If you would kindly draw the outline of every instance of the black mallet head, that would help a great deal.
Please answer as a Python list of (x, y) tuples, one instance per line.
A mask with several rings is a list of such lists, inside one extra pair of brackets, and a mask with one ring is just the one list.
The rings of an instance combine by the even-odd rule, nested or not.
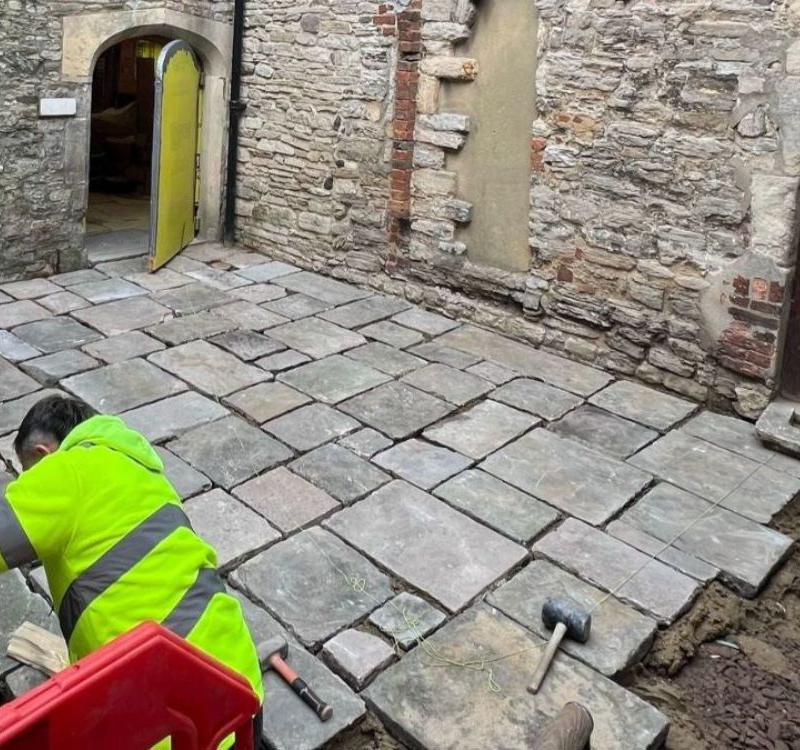
[(573, 640), (580, 643), (586, 643), (590, 637), (592, 617), (590, 613), (576, 601), (568, 597), (556, 597), (547, 599), (542, 610), (542, 619), (545, 626), (552, 631), (558, 623), (562, 623), (567, 629), (566, 635)]

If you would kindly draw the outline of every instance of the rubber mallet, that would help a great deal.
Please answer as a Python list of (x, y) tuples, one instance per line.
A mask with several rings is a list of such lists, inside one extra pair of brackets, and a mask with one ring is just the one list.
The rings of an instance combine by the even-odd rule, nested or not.
[(553, 632), (549, 642), (538, 664), (528, 691), (532, 693), (537, 693), (549, 669), (551, 663), (565, 635), (580, 643), (586, 643), (590, 636), (592, 619), (591, 614), (576, 601), (568, 597), (560, 597), (547, 599), (542, 610), (542, 617), (545, 627)]
[(261, 643), (258, 647), (258, 652), (262, 670), (272, 669), (290, 686), (294, 693), (298, 695), (300, 699), (310, 707), (322, 722), (328, 721), (333, 715), (333, 709), (319, 698), (313, 691), (285, 661), (288, 656), (288, 643), (284, 638), (275, 637)]

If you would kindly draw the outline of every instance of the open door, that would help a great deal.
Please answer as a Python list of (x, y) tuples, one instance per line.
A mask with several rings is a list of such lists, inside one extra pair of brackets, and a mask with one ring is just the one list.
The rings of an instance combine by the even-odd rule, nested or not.
[(177, 40), (165, 45), (156, 63), (151, 202), (150, 255), (149, 263), (151, 271), (160, 268), (191, 242), (195, 235), (198, 150), (201, 101), (201, 68), (189, 43)]

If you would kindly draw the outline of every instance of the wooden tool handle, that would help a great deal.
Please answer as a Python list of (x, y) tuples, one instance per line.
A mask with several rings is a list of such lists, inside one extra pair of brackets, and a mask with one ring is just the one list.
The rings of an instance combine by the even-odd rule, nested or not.
[(545, 727), (536, 745), (536, 750), (585, 750), (588, 745), (594, 726), (591, 714), (585, 707), (577, 703), (568, 703), (557, 717)]
[(551, 663), (568, 628), (562, 623), (557, 623), (550, 640), (538, 664), (531, 683), (528, 688), (528, 691), (533, 694), (537, 693), (549, 669)]

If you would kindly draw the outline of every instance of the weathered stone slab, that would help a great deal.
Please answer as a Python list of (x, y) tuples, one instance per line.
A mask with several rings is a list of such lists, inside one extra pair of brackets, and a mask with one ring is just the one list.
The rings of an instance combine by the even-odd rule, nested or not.
[(240, 287), (230, 291), (230, 295), (253, 303), (260, 304), (280, 299), (286, 296), (286, 290), (273, 284), (255, 284), (250, 286)]
[(134, 359), (129, 361), (113, 364), (65, 379), (61, 384), (65, 389), (88, 403), (101, 413), (117, 414), (176, 394), (187, 390), (185, 384), (146, 361), (141, 359)]
[(480, 468), (571, 515), (576, 516), (595, 525), (603, 524), (643, 490), (653, 480), (649, 474), (588, 449), (577, 443), (562, 439), (545, 429), (536, 429), (492, 455), (481, 464)]
[(86, 239), (86, 248), (90, 263), (94, 264), (138, 256), (142, 256), (147, 253), (149, 237), (148, 231), (140, 229), (127, 229), (108, 233), (88, 235)]
[(57, 317), (25, 324), (14, 329), (14, 334), (32, 346), (47, 354), (78, 347), (101, 338), (97, 332), (67, 317)]
[(435, 363), (414, 371), (403, 377), (404, 382), (460, 406), (476, 399), (492, 390), (493, 384), (478, 377), (443, 364)]
[(272, 382), (268, 383), (262, 383), (234, 394), (223, 399), (225, 403), (251, 419), (259, 423), (264, 423), (298, 407), (308, 403), (311, 399), (305, 395), (281, 383)]
[(236, 322), (222, 315), (219, 309), (214, 309), (171, 319), (158, 325), (146, 329), (149, 334), (171, 346), (179, 345), (193, 340), (210, 338), (216, 335), (230, 331), (236, 328)]
[(659, 437), (659, 433), (634, 422), (627, 420), (589, 404), (585, 404), (570, 412), (557, 422), (550, 425), (549, 429), (561, 437), (581, 443), (588, 447), (619, 459), (624, 460), (643, 447)]
[(681, 428), (682, 431), (733, 452), (762, 463), (768, 463), (775, 457), (775, 452), (762, 444), (752, 423), (733, 417), (723, 415), (708, 411), (703, 411), (686, 422)]
[(10, 329), (20, 325), (48, 318), (52, 315), (49, 311), (35, 302), (27, 300), (24, 300), (0, 305), (0, 329)]
[(364, 299), (356, 301), (330, 311), (321, 313), (319, 317), (337, 325), (347, 328), (353, 328), (366, 325), (390, 317), (400, 311), (407, 309), (410, 304), (399, 298), (378, 295)]
[[(148, 257), (145, 255), (137, 255), (129, 258), (97, 263), (95, 270), (101, 271), (106, 277), (122, 277), (140, 273), (146, 273), (148, 270)], [(186, 262), (192, 262), (179, 256), (169, 265), (173, 266), (177, 263)]]
[(187, 270), (184, 273), (188, 276), (206, 285), (225, 292), (241, 286), (248, 285), (253, 282), (236, 274), (216, 268), (203, 265), (197, 269)]
[(653, 641), (657, 627), (655, 620), (622, 603), (614, 597), (606, 598), (604, 592), (544, 560), (536, 560), (489, 596), (486, 601), (542, 638), (549, 639), (551, 633), (542, 622), (542, 608), (550, 597), (569, 597), (592, 614), (591, 636), (585, 645), (566, 637), (562, 642), (562, 650), (607, 676), (611, 677), (640, 661), (648, 651)]
[(13, 697), (18, 698), (36, 687), (41, 685), (48, 680), (48, 676), (39, 670), (29, 666), (23, 665), (13, 671), (5, 677), (5, 682)]
[(327, 492), (342, 503), (349, 504), (371, 492), (389, 481), (391, 477), (367, 461), (338, 445), (327, 444), (295, 460), (290, 466), (293, 471)]
[(379, 637), (353, 629), (349, 629), (340, 633), (325, 644), (322, 651), (322, 657), (329, 666), (356, 690), (362, 690), (376, 675), (393, 661), (395, 654), (393, 649)]
[(261, 359), (257, 360), (255, 364), (269, 373), (274, 373), (287, 370), (310, 361), (308, 356), (294, 350), (288, 350), (269, 355)]
[(717, 577), (720, 572), (718, 568), (685, 552), (670, 546), (665, 549), (665, 543), (651, 536), (640, 529), (630, 525), (623, 520), (614, 520), (605, 528), (608, 534), (649, 555), (655, 555), (657, 559), (687, 575), (704, 583), (708, 583)]
[(295, 266), (278, 261), (248, 265), (237, 271), (236, 274), (242, 276), (251, 281), (260, 283), (269, 281), (298, 272), (302, 270)]
[(506, 338), (495, 333), (471, 326), (464, 326), (437, 338), (439, 343), (470, 353), (483, 359), (492, 361), (528, 376), (542, 380), (563, 389), (584, 397), (591, 395), (609, 383), (613, 378), (603, 371), (545, 352)]
[(162, 447), (157, 447), (156, 450), (164, 464), (164, 473), (170, 483), (182, 499), (185, 500), (211, 488), (211, 481), (206, 477), (174, 454)]
[(331, 305), (303, 294), (292, 294), (279, 299), (265, 303), (263, 307), (275, 313), (292, 320), (297, 320), (315, 315), (324, 311), (330, 309)]
[(782, 453), (773, 453), (773, 456), (769, 463), (770, 468), (787, 473), (795, 477), (800, 478), (800, 462), (798, 459)]
[(611, 536), (576, 519), (570, 518), (535, 544), (533, 550), (537, 556), (543, 556), (606, 591), (612, 592), (617, 598), (653, 615), (661, 622), (669, 624), (690, 607), (700, 588), (697, 581), (619, 541)]
[[(800, 456), (800, 423), (796, 414), (795, 402), (783, 399), (777, 399), (766, 408), (757, 422), (755, 429), (757, 434), (766, 444), (776, 446), (794, 456)], [(0, 308), (0, 326), (2, 323), (2, 308)]]
[[(234, 582), (257, 601), (262, 603), (307, 646), (315, 648), (341, 630), (359, 621), (392, 595), (390, 580), (365, 558), (332, 534), (315, 526), (276, 544), (239, 567), (232, 575)], [(364, 587), (351, 585), (349, 579), (359, 579), (365, 582)]]
[(256, 646), (277, 636), (284, 638), (287, 642), (295, 646), (299, 645), (293, 635), (260, 605), (254, 603), (241, 591), (228, 585), (226, 587), (228, 593), (239, 601), (254, 642)]
[(281, 351), (286, 348), (283, 344), (268, 337), (250, 330), (234, 330), (212, 337), (210, 342), (228, 351), (243, 360), (250, 361)]
[(507, 383), (516, 377), (516, 373), (492, 362), (482, 362), (467, 368), (466, 371), (491, 382), (498, 386)]
[(364, 428), (356, 432), (341, 439), (339, 443), (357, 455), (368, 459), (377, 453), (388, 448), (392, 445), (392, 441), (372, 428)]
[[(527, 557), (527, 550), (479, 524), (435, 498), (405, 482), (395, 481), (377, 491), (367, 498), (328, 519), (325, 524), (350, 543), (396, 575), (442, 604), (452, 612), (460, 610), (473, 598)], [(411, 545), (415, 553), (408, 554)]]
[(278, 379), (324, 403), (333, 404), (337, 403), (390, 380), (389, 376), (363, 363), (339, 355), (335, 355), (296, 368), (279, 376)]
[(458, 369), (465, 369), (479, 362), (481, 358), (470, 353), (467, 353), (440, 343), (440, 339), (437, 339), (412, 347), (409, 351), (432, 362), (437, 362)]
[(33, 299), (46, 296), (61, 291), (60, 288), (48, 280), (41, 278), (36, 278), (8, 283), (0, 286), (0, 291), (18, 300)]
[(22, 473), (22, 468), (13, 446), (17, 433), (13, 432), (0, 438), (0, 470), (10, 469), (17, 476)]
[(468, 467), (472, 462), (469, 458), (444, 448), (416, 439), (410, 439), (374, 456), (373, 461), (394, 474), (424, 489), (430, 489)]
[(209, 395), (217, 397), (223, 396), (265, 380), (267, 374), (259, 368), (244, 363), (234, 356), (204, 341), (196, 341), (150, 355), (149, 361), (174, 374)]
[(188, 430), (229, 415), (228, 411), (218, 403), (195, 392), (190, 391), (128, 411), (121, 415), (130, 428), (142, 433), (150, 442), (159, 442), (179, 436)]
[(210, 478), (216, 484), (227, 490), (268, 469), (291, 458), (292, 451), (237, 417), (230, 416), (210, 424), (198, 427), (169, 444), (169, 449)]
[(76, 311), (72, 315), (108, 336), (124, 333), (153, 326), (163, 321), (169, 314), (169, 309), (157, 303), (148, 297), (134, 297), (128, 299), (108, 303), (98, 306)]
[(234, 322), (238, 328), (245, 330), (260, 331), (287, 323), (288, 319), (265, 309), (253, 303), (241, 300), (218, 308), (214, 311)]
[(414, 307), (393, 317), (393, 321), (409, 328), (415, 329), (431, 336), (436, 336), (458, 327), (460, 323), (437, 313), (433, 313), (418, 307)]
[(25, 360), (40, 356), (41, 352), (15, 335), (7, 331), (0, 330), (0, 357), (12, 363), (18, 363)]
[(621, 517), (623, 521), (640, 529), (663, 542), (671, 542), (673, 546), (720, 568), (722, 579), (733, 589), (744, 596), (754, 597), (772, 572), (784, 559), (792, 544), (792, 540), (780, 533), (756, 523), (724, 508), (715, 508), (706, 500), (663, 482), (646, 494)]
[(310, 272), (303, 271), (279, 278), (275, 283), (286, 288), (333, 305), (340, 305), (370, 296), (370, 292), (359, 289), (354, 286), (337, 281), (333, 279)]
[(412, 750), (452, 750), (456, 748), (531, 748), (547, 720), (560, 712), (564, 704), (577, 698), (587, 706), (594, 719), (593, 747), (620, 750), (648, 750), (660, 747), (667, 732), (668, 724), (664, 716), (632, 693), (564, 653), (558, 654), (540, 691), (534, 697), (528, 691), (544, 641), (497, 611), (480, 603), (446, 625), (430, 638), (430, 645), (453, 660), (470, 662), (515, 654), (520, 656), (491, 661), (492, 678), (502, 689), (497, 693), (488, 689), (486, 670), (446, 669), (432, 667), (430, 658), (419, 648), (381, 674), (366, 691), (367, 700), (381, 719)]
[(176, 289), (168, 290), (156, 295), (154, 299), (161, 304), (166, 306), (178, 314), (184, 315), (207, 310), (235, 301), (231, 296), (218, 289), (203, 283), (195, 282)]
[(36, 381), (27, 375), (21, 372), (11, 364), (0, 357), (0, 402), (5, 401), (12, 400), (38, 390), (41, 386)]
[(147, 290), (121, 278), (114, 278), (97, 281), (92, 281), (70, 287), (71, 292), (80, 296), (94, 304), (99, 304), (147, 294)]
[(390, 346), (402, 349), (413, 345), (423, 340), (422, 334), (417, 331), (398, 325), (389, 321), (383, 321), (371, 324), (360, 329), (359, 332), (371, 339), (379, 341)]
[(164, 349), (164, 344), (140, 331), (133, 331), (87, 344), (83, 348), (87, 353), (110, 364), (146, 355)]
[(408, 650), (417, 644), (419, 640), (426, 637), (445, 621), (446, 615), (423, 599), (407, 592), (402, 592), (370, 615), (369, 622), (401, 646), (404, 650)]
[(485, 457), (539, 423), (539, 420), (525, 413), (491, 400), (481, 402), (469, 409), (425, 430), (424, 437), (432, 441), (446, 446), (462, 454), (477, 460)]
[(527, 545), (558, 519), (558, 513), (548, 505), (480, 470), (470, 469), (451, 479), (437, 488), (435, 494), (469, 516), (520, 543)]
[(50, 281), (63, 287), (67, 287), (83, 283), (102, 280), (106, 278), (104, 274), (94, 269), (83, 269), (75, 271), (69, 272), (54, 275), (49, 278)]
[(394, 439), (403, 439), (437, 421), (453, 411), (455, 407), (443, 401), (402, 383), (391, 382), (355, 397), (340, 405), (341, 410)]
[(363, 336), (317, 318), (308, 318), (289, 323), (270, 330), (270, 336), (299, 351), (315, 359), (320, 359), (360, 345), (366, 343)]
[(503, 386), (492, 393), (492, 398), (506, 404), (529, 412), (550, 421), (559, 419), (583, 403), (582, 399), (568, 392), (539, 381), (528, 379), (518, 379)]
[(379, 370), (395, 377), (399, 377), (426, 364), (425, 360), (379, 342), (372, 342), (345, 353), (347, 357), (366, 363)]
[(184, 505), (184, 509), (190, 519), (193, 529), (217, 551), (218, 567), (223, 571), (231, 568), (244, 558), (262, 550), (280, 538), (280, 534), (263, 518), (248, 507), (219, 488), (188, 500)]
[(66, 350), (29, 360), (21, 364), (20, 367), (44, 386), (50, 386), (54, 385), (63, 378), (92, 369), (100, 365), (98, 361), (84, 353), (76, 350)]
[(134, 273), (127, 276), (127, 280), (153, 293), (156, 293), (193, 283), (192, 278), (165, 267), (154, 273)]
[(68, 291), (62, 291), (39, 299), (38, 303), (55, 315), (60, 315), (68, 313), (74, 310), (81, 309), (87, 307), (90, 303), (83, 298)]
[(303, 649), (290, 644), (288, 661), (333, 709), (333, 716), (329, 721), (320, 722), (303, 702), (299, 700), (290, 687), (273, 671), (268, 672), (264, 679), (265, 693), (270, 696), (263, 709), (264, 738), (268, 747), (278, 750), (315, 750), (327, 745), (344, 730), (355, 724), (366, 712), (363, 701), (354, 694), (349, 687), (318, 660)]
[[(43, 398), (54, 395), (65, 395), (62, 391), (56, 390), (44, 390), (31, 393), (15, 400), (8, 401), (0, 397), (0, 435), (10, 432), (17, 429), (28, 411), (33, 405)], [(3, 366), (0, 362), (0, 371), (2, 371)]]
[(236, 488), (233, 493), (241, 500), (285, 534), (304, 528), (339, 507), (339, 503), (322, 490), (282, 467), (257, 477)]
[(330, 407), (320, 404), (312, 404), (270, 421), (263, 426), (266, 430), (299, 451), (308, 451), (333, 439), (353, 431), (360, 426), (358, 422)]
[(700, 406), (694, 403), (630, 381), (622, 381), (613, 383), (590, 399), (590, 403), (623, 417), (661, 431), (666, 431), (698, 410)]

